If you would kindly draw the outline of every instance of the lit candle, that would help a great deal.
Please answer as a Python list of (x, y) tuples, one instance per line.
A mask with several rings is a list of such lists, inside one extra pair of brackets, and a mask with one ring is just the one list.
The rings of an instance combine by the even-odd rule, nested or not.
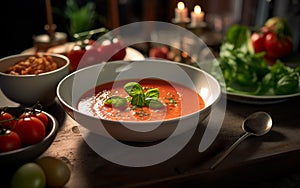
[(204, 12), (202, 10), (201, 12), (201, 7), (198, 5), (197, 4), (194, 8), (194, 10), (195, 11), (191, 12), (191, 26), (200, 26), (203, 21), (204, 16)]
[(187, 18), (188, 11), (183, 2), (178, 2), (177, 7), (176, 9), (175, 7), (175, 20), (178, 22), (186, 22)]

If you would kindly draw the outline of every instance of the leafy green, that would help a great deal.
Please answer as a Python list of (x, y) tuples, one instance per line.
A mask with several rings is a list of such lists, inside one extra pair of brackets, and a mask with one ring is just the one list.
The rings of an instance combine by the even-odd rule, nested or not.
[(271, 67), (271, 72), (273, 75), (275, 81), (274, 88), (274, 92), (276, 95), (280, 95), (296, 93), (298, 91), (299, 81), (300, 76), (299, 78), (300, 69), (293, 69), (284, 65), (282, 62), (277, 62), (276, 64)]
[(127, 102), (127, 100), (128, 99), (117, 96), (113, 96), (109, 97), (108, 99), (106, 99), (104, 103), (107, 105), (110, 105), (116, 108), (120, 108), (124, 106), (126, 106)]
[(162, 102), (158, 99), (159, 97), (159, 91), (157, 88), (153, 88), (149, 89), (144, 93), (143, 89), (139, 83), (135, 82), (129, 82), (124, 85), (124, 90), (132, 97), (131, 100), (131, 104), (135, 106), (148, 106), (151, 108), (161, 108), (164, 106)]
[(139, 83), (135, 82), (129, 82), (124, 85), (124, 89), (128, 94), (128, 95), (132, 97), (131, 102), (132, 105), (139, 106), (145, 106), (145, 95), (143, 91), (143, 89)]
[(111, 96), (103, 102), (107, 105), (111, 105), (117, 108), (124, 106), (129, 102), (134, 106), (141, 107), (145, 106), (149, 106), (151, 108), (161, 108), (165, 105), (159, 100), (159, 91), (157, 88), (153, 88), (149, 89), (144, 93), (144, 91), (142, 87), (139, 83), (135, 82), (129, 82), (124, 85), (124, 89), (130, 97), (131, 98), (123, 98), (119, 96)]
[(147, 105), (148, 106), (153, 109), (158, 109), (163, 107), (164, 105), (159, 99), (155, 98), (147, 98), (146, 97), (145, 102)]
[(65, 16), (69, 19), (69, 32), (72, 37), (75, 33), (77, 33), (90, 30), (94, 25), (98, 16), (99, 16), (96, 11), (95, 3), (93, 2), (88, 2), (83, 6), (79, 6), (75, 0), (67, 0), (66, 3), (66, 8), (64, 12)]
[(159, 90), (157, 88), (153, 88), (148, 90), (145, 92), (145, 97), (148, 98), (158, 99), (159, 97)]
[(251, 32), (247, 26), (236, 25), (232, 25), (234, 26), (230, 27), (227, 33), (225, 40), (226, 43), (228, 43), (232, 44), (235, 49), (250, 50), (250, 48), (253, 53), (253, 51), (251, 48), (248, 47), (252, 46), (248, 44), (250, 44), (250, 40)]
[(158, 108), (162, 108), (164, 106), (162, 102), (159, 99), (159, 92), (158, 88), (152, 88), (148, 90), (145, 93), (145, 101), (146, 105), (150, 107), (151, 108), (157, 109)]
[(245, 94), (256, 95), (282, 95), (295, 93), (299, 91), (300, 67), (293, 69), (285, 65), (279, 59), (273, 66), (269, 66), (264, 58), (265, 52), (258, 53), (254, 53), (252, 46), (249, 42), (250, 40), (250, 31), (249, 27), (236, 25), (230, 28), (220, 48), (219, 66), (221, 68), (226, 86), (226, 91)]

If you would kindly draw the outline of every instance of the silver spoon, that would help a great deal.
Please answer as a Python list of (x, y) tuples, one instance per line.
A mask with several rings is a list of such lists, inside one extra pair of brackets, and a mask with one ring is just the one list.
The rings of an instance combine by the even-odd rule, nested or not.
[(271, 117), (268, 113), (264, 112), (256, 112), (252, 114), (245, 119), (242, 125), (242, 128), (245, 133), (225, 152), (211, 167), (211, 169), (213, 169), (223, 161), (228, 155), (232, 151), (244, 140), (248, 137), (252, 135), (259, 136), (261, 136), (265, 134), (271, 130), (272, 125), (272, 121)]

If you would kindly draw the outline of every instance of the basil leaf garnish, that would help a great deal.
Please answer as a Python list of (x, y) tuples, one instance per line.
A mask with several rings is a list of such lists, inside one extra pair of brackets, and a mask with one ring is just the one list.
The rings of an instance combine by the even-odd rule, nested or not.
[(145, 95), (143, 91), (143, 89), (139, 83), (135, 82), (129, 82), (124, 85), (124, 90), (132, 97), (131, 102), (132, 105), (141, 106), (145, 106)]
[(158, 88), (152, 88), (148, 90), (145, 92), (145, 98), (149, 98), (158, 99), (159, 97), (159, 92)]
[(104, 101), (105, 105), (110, 105), (116, 108), (119, 108), (125, 106), (127, 104), (127, 100), (128, 99), (117, 96), (112, 96), (110, 97)]
[(159, 99), (153, 98), (147, 98), (145, 99), (147, 106), (148, 106), (153, 109), (158, 109), (164, 107), (164, 105)]

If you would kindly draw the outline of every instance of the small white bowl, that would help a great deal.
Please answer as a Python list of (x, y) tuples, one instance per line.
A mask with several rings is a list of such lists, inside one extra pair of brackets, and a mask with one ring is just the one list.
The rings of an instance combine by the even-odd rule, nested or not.
[(37, 103), (39, 101), (43, 106), (47, 106), (53, 103), (56, 96), (56, 89), (57, 85), (61, 79), (69, 73), (69, 60), (66, 56), (50, 53), (39, 53), (41, 54), (48, 55), (52, 56), (53, 60), (58, 64), (59, 68), (55, 70), (48, 72), (43, 73), (36, 75), (13, 75), (5, 73), (9, 67), (22, 60), (26, 60), (29, 56), (33, 56), (35, 54), (19, 54), (6, 57), (0, 59), (0, 77), (1, 89), (4, 95), (9, 99), (22, 105), (26, 106), (30, 106)]
[[(177, 135), (196, 127), (199, 123), (204, 121), (209, 115), (211, 110), (218, 101), (221, 95), (221, 88), (217, 80), (209, 74), (204, 71), (194, 67), (180, 63), (162, 60), (147, 59), (140, 61), (116, 61), (87, 67), (74, 72), (62, 79), (57, 88), (57, 96), (65, 110), (71, 117), (81, 125), (90, 131), (99, 135), (110, 137), (110, 135), (117, 140), (137, 142), (151, 142), (165, 139), (172, 135)], [(116, 80), (129, 79), (142, 79), (145, 78), (158, 78), (184, 85), (199, 93), (205, 102), (205, 107), (202, 109), (190, 114), (176, 118), (164, 120), (146, 121), (116, 121), (97, 118), (79, 111), (77, 107), (78, 100), (84, 93), (98, 85)]]

